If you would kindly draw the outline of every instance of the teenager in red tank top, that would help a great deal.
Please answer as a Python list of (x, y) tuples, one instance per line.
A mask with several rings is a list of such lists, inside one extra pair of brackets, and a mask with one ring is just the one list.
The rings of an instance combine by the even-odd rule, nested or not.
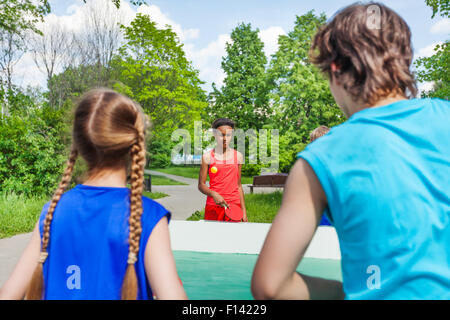
[[(205, 208), (205, 220), (211, 220), (235, 222), (248, 221), (245, 207), (243, 190), (241, 183), (241, 171), (242, 155), (234, 149), (229, 148), (229, 144), (232, 138), (232, 131), (234, 128), (234, 122), (228, 119), (222, 118), (215, 121), (212, 126), (215, 131), (215, 136), (218, 147), (203, 155), (199, 178), (199, 190), (208, 196)], [(209, 187), (206, 184), (207, 174), (210, 178)], [(222, 148), (223, 152), (220, 152)]]

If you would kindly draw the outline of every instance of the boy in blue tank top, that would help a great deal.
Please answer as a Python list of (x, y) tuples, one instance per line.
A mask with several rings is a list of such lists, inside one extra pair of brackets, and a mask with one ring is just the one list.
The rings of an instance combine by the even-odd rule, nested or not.
[[(140, 106), (129, 99), (113, 91), (101, 89), (88, 92), (79, 103), (75, 112), (71, 153), (61, 181), (52, 199), (44, 207), (29, 244), (10, 277), (0, 291), (0, 298), (13, 299), (120, 299), (152, 299), (154, 295), (159, 299), (185, 299), (186, 295), (177, 274), (175, 263), (171, 250), (168, 226), (171, 214), (162, 205), (142, 195), (143, 189), (145, 154), (145, 132), (148, 126), (148, 121)], [(87, 180), (68, 191), (64, 192), (70, 182), (73, 168), (78, 155), (85, 160), (89, 170)], [(127, 176), (130, 176), (131, 189), (127, 188)]]
[[(416, 86), (410, 68), (412, 57), (409, 28), (403, 19), (390, 9), (380, 3), (353, 4), (338, 12), (314, 37), (311, 53), (312, 60), (328, 77), (332, 94), (348, 120), (305, 148), (299, 155), (286, 183), (282, 204), (268, 234), (253, 273), (252, 292), (255, 298), (294, 299), (450, 299), (450, 102), (438, 99), (411, 99), (416, 93)], [(327, 209), (339, 239), (343, 282), (334, 281), (300, 274), (295, 272), (314, 234), (323, 211)], [(377, 14), (378, 27), (374, 22), (373, 14)]]

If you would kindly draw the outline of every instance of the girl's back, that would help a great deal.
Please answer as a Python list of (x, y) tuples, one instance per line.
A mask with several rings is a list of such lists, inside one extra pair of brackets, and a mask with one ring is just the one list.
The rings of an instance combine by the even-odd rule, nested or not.
[[(130, 192), (129, 188), (113, 187), (100, 187), (79, 184), (74, 188), (63, 194), (56, 208), (52, 224), (52, 238), (48, 248), (49, 256), (44, 266), (44, 280), (45, 292), (44, 299), (120, 299), (122, 282), (127, 266), (128, 249)], [(170, 220), (170, 213), (162, 206), (156, 202), (146, 197), (142, 197), (143, 202), (142, 227), (139, 255), (135, 265), (138, 282), (138, 299), (152, 299), (152, 294), (144, 268), (145, 247), (153, 227), (166, 215)], [(48, 209), (49, 203), (44, 206), (39, 222), (41, 238), (43, 230), (45, 215)]]

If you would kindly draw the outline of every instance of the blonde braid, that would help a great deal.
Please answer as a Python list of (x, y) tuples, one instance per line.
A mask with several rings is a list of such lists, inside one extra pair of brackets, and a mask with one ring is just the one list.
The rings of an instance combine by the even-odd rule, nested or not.
[(58, 187), (53, 196), (45, 218), (42, 238), (41, 253), (38, 261), (38, 265), (34, 272), (26, 294), (26, 299), (33, 300), (41, 300), (44, 288), (43, 277), (43, 265), (48, 255), (47, 249), (50, 239), (50, 228), (55, 208), (71, 179), (74, 166), (78, 155), (78, 151), (72, 147), (70, 155), (63, 175)]
[(139, 112), (136, 122), (137, 135), (136, 142), (131, 146), (130, 153), (132, 162), (131, 165), (131, 182), (130, 210), (129, 225), (129, 253), (127, 263), (128, 264), (122, 288), (122, 300), (133, 300), (137, 298), (137, 278), (134, 264), (138, 258), (140, 237), (142, 232), (141, 217), (143, 211), (142, 202), (143, 185), (144, 181), (145, 149), (144, 122)]

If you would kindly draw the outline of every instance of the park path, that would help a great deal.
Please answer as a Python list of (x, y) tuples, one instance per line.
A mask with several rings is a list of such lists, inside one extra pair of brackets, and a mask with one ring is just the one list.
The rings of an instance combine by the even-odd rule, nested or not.
[[(171, 179), (185, 183), (187, 185), (152, 186), (152, 192), (163, 192), (169, 196), (155, 200), (171, 212), (173, 220), (185, 220), (197, 210), (202, 210), (206, 202), (206, 196), (201, 193), (198, 189), (198, 180), (160, 172), (152, 170), (145, 170), (146, 173), (165, 176)], [(8, 277), (20, 257), (31, 237), (31, 233), (25, 233), (4, 239), (0, 239), (0, 288)], [(275, 188), (262, 188), (260, 189), (255, 189), (254, 193), (269, 192), (276, 190)], [(250, 193), (248, 185), (244, 185), (244, 193)]]
[(174, 175), (151, 170), (145, 170), (145, 173), (148, 173), (152, 175), (160, 175), (181, 182), (188, 184), (186, 185), (152, 185), (152, 192), (162, 192), (169, 195), (166, 197), (154, 200), (159, 203), (172, 213), (172, 219), (177, 220), (185, 220), (193, 214), (196, 210), (200, 210), (204, 208), (206, 201), (206, 195), (203, 195), (198, 189), (198, 180)]

